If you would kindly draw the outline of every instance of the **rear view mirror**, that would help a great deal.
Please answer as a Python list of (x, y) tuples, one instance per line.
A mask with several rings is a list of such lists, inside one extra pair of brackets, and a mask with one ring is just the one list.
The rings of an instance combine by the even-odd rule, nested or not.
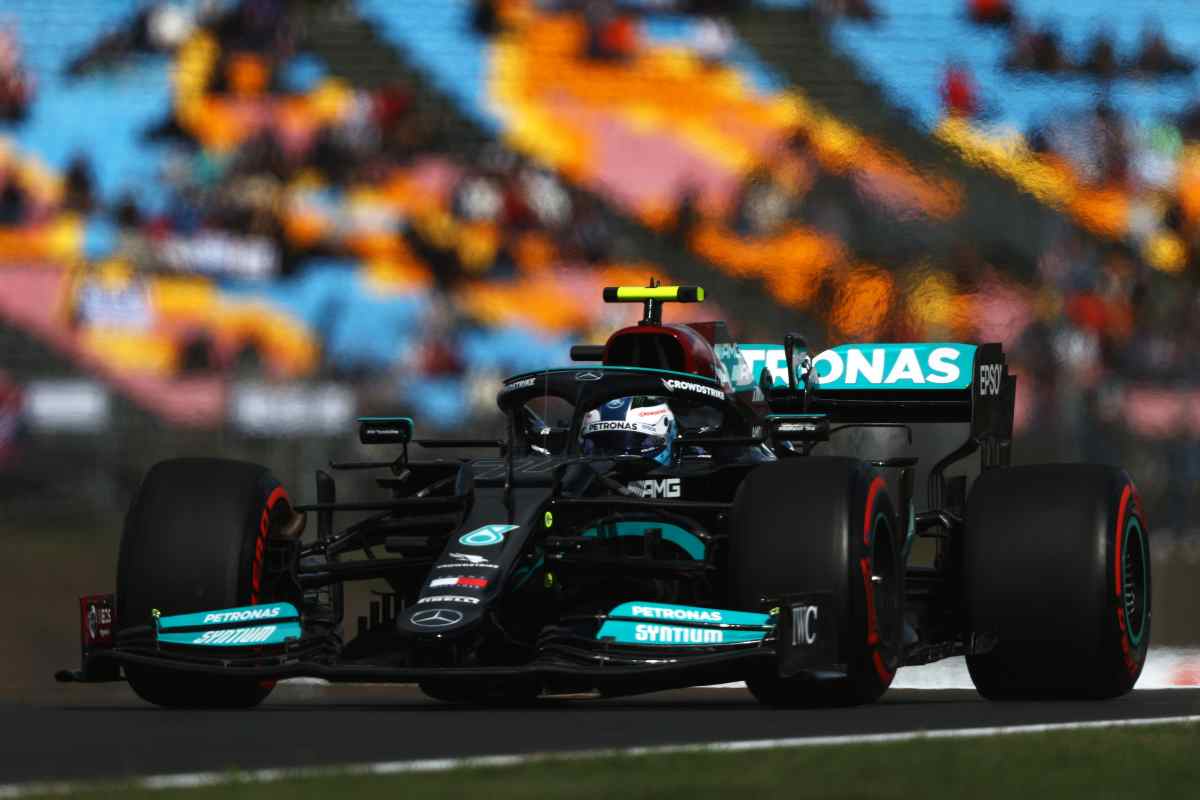
[(827, 441), (830, 435), (830, 424), (828, 418), (821, 414), (782, 414), (767, 416), (767, 424), (771, 435), (776, 441), (817, 443)]
[(358, 419), (360, 442), (365, 445), (390, 444), (408, 444), (412, 439), (414, 431), (414, 421), (408, 417), (363, 417)]

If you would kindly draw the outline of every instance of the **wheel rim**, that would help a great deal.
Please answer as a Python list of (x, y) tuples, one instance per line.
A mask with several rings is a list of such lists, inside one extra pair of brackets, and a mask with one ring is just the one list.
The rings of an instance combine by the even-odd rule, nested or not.
[(888, 657), (893, 657), (896, 644), (900, 641), (899, 629), (900, 621), (895, 548), (892, 533), (884, 515), (878, 514), (874, 525), (871, 564), (871, 581), (874, 589), (877, 621), (881, 641), (880, 646), (883, 653)]
[(1130, 640), (1135, 647), (1140, 646), (1145, 630), (1148, 611), (1148, 568), (1146, 538), (1138, 519), (1131, 516), (1126, 526), (1122, 554), (1122, 595), (1121, 599)]

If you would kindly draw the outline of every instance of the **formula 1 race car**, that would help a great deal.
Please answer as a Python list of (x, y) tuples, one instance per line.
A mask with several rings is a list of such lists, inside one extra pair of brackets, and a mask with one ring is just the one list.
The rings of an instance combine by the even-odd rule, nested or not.
[[(295, 504), (265, 466), (217, 459), (177, 459), (156, 464), (146, 476), (125, 520), (114, 595), (81, 597), (83, 665), (58, 679), (88, 682), (126, 679), (140, 697), (163, 706), (250, 707), (263, 700), (278, 680), (305, 675), (339, 682), (416, 682), (429, 696), (459, 703), (521, 703), (554, 694), (621, 695), (742, 680), (763, 703), (785, 706), (852, 705), (876, 700), (899, 668), (963, 654), (978, 691), (992, 699), (1118, 696), (1132, 689), (1145, 661), (1151, 628), (1148, 532), (1134, 484), (1118, 467), (1077, 464), (1009, 467), (1016, 382), (998, 344), (845, 344), (811, 356), (801, 336), (789, 334), (781, 345), (735, 344), (723, 323), (663, 324), (662, 303), (703, 301), (700, 287), (664, 287), (605, 288), (605, 301), (643, 303), (643, 319), (600, 344), (573, 347), (574, 366), (516, 375), (498, 390), (505, 434), (493, 440), (416, 440), (411, 418), (371, 417), (359, 420), (360, 441), (389, 455), (378, 461), (330, 464), (330, 471), (373, 471), (382, 498), (342, 501), (329, 472), (317, 471), (315, 502)], [(832, 455), (846, 431), (908, 436), (916, 427), (958, 424), (962, 443), (930, 466), (923, 503), (913, 492), (918, 458)], [(344, 631), (344, 583), (373, 579), (388, 584), (352, 637)], [(945, 474), (978, 454), (978, 478)], [(443, 457), (410, 458), (414, 443)]]

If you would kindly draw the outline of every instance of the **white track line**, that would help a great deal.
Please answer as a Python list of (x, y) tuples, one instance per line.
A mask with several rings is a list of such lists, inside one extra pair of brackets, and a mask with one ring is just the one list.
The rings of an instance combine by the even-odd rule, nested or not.
[(1200, 724), (1200, 714), (1168, 717), (1108, 720), (899, 732), (894, 733), (785, 738), (573, 751), (378, 762), (323, 767), (273, 768), (244, 771), (215, 771), (144, 776), (121, 781), (16, 783), (0, 785), (0, 800), (10, 800), (37, 794), (68, 794), (79, 791), (109, 788), (130, 788), (148, 790), (198, 788), (243, 783), (270, 783), (284, 780), (338, 776), (387, 775), (402, 773), (430, 773), (482, 767), (509, 767), (535, 763), (587, 760), (611, 757), (628, 757), (720, 752), (741, 752), (780, 748), (892, 743), (919, 740), (961, 739), (1093, 729), (1139, 727), (1166, 724)]
[[(1135, 689), (1163, 689), (1194, 688), (1200, 686), (1200, 648), (1151, 648), (1140, 678)], [(963, 657), (959, 656), (926, 665), (904, 667), (898, 670), (892, 689), (974, 689)], [(718, 684), (715, 688), (745, 689), (745, 684), (741, 682)]]

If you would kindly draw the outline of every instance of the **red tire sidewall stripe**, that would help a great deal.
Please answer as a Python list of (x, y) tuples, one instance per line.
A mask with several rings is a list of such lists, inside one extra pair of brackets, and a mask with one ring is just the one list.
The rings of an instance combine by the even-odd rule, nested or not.
[(876, 476), (870, 484), (864, 511), (863, 542), (867, 552), (860, 560), (860, 571), (862, 575), (867, 606), (867, 643), (872, 652), (872, 663), (879, 678), (885, 688), (893, 681), (894, 671), (888, 668), (884, 661), (880, 650), (882, 642), (879, 630), (874, 588), (871, 578), (870, 555), (872, 540), (874, 509), (877, 496), (887, 486), (882, 476)]
[(867, 499), (864, 512), (863, 545), (870, 547), (870, 538), (872, 527), (872, 520), (875, 502), (878, 492), (885, 488), (885, 480), (880, 476), (876, 476), (872, 481), (869, 487)]
[(1131, 500), (1134, 514), (1141, 521), (1141, 502), (1133, 483), (1127, 483), (1124, 487), (1120, 499), (1115, 534), (1115, 542), (1113, 559), (1114, 567), (1114, 585), (1116, 613), (1120, 634), (1120, 644), (1124, 665), (1128, 673), (1135, 678), (1140, 674), (1144, 658), (1139, 659), (1136, 650), (1133, 646), (1125, 613), (1123, 594), (1124, 571), (1122, 567), (1125, 529)]
[(266, 543), (270, 529), (270, 517), (275, 506), (281, 501), (288, 501), (288, 496), (283, 486), (276, 486), (269, 495), (260, 516), (258, 533), (256, 537), (252, 567), (250, 605), (255, 605), (259, 604)]
[[(255, 542), (254, 559), (252, 566), (252, 589), (249, 605), (258, 605), (261, 585), (266, 544), (270, 528), (270, 516), (276, 505), (281, 501), (291, 503), (285, 490), (282, 486), (276, 486), (269, 495), (260, 516), (259, 527)], [(264, 689), (270, 690), (274, 688), (276, 681), (272, 680), (260, 680), (259, 685)]]

